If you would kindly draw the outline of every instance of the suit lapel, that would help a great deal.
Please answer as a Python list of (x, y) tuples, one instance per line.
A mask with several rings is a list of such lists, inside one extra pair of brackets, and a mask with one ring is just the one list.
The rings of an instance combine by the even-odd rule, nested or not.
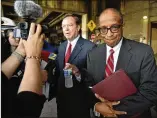
[(63, 67), (64, 69), (64, 62), (66, 49), (67, 45), (67, 40), (63, 45), (62, 49), (61, 47), (60, 56), (60, 61), (59, 61), (62, 69)]
[(119, 55), (117, 63), (116, 70), (122, 69), (127, 70), (127, 68), (132, 56), (132, 55), (131, 51), (130, 53), (131, 47), (128, 42), (126, 38), (125, 40), (123, 37), (123, 40)]
[(96, 81), (98, 82), (104, 79), (105, 70), (106, 62), (106, 44), (102, 44), (102, 47), (99, 48), (99, 53), (96, 54), (95, 58), (97, 58), (97, 60), (95, 64), (95, 65), (97, 68), (97, 70), (95, 70), (97, 73), (97, 79), (96, 77), (97, 80)]
[(72, 53), (68, 62), (70, 63), (75, 59), (82, 49), (83, 41), (81, 38), (79, 38), (72, 52)]

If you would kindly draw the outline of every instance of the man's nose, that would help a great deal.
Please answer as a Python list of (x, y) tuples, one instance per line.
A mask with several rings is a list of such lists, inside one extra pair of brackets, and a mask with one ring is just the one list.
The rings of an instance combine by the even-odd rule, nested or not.
[(110, 29), (108, 30), (106, 35), (109, 37), (113, 35), (113, 34)]
[(66, 25), (65, 30), (68, 31), (69, 29), (68, 25), (67, 27)]

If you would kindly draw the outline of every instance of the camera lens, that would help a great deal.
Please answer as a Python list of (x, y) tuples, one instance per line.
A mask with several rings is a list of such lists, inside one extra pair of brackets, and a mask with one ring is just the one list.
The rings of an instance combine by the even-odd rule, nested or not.
[(25, 23), (20, 23), (20, 29), (26, 29)]
[(22, 25), (19, 27), (24, 28), (24, 24), (20, 24)]

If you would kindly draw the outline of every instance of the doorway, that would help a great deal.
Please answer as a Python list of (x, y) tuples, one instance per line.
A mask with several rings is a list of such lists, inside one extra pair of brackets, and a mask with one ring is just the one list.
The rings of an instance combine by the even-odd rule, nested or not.
[(151, 22), (151, 35), (150, 44), (153, 49), (155, 56), (157, 56), (157, 22)]

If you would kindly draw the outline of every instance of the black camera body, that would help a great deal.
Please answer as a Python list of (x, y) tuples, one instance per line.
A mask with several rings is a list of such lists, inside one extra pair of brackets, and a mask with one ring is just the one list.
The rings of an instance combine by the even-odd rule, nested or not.
[(29, 32), (30, 24), (27, 22), (19, 22), (17, 26), (14, 30), (13, 32), (14, 36), (14, 38), (18, 38), (27, 39)]
[[(21, 38), (27, 40), (29, 34), (30, 24), (32, 23), (28, 22), (24, 21), (25, 22), (19, 22), (17, 26), (14, 30), (13, 32), (14, 36), (14, 38)], [(48, 32), (49, 34), (48, 30), (48, 26), (44, 25), (40, 25), (42, 26), (42, 33), (44, 33), (46, 35)]]

